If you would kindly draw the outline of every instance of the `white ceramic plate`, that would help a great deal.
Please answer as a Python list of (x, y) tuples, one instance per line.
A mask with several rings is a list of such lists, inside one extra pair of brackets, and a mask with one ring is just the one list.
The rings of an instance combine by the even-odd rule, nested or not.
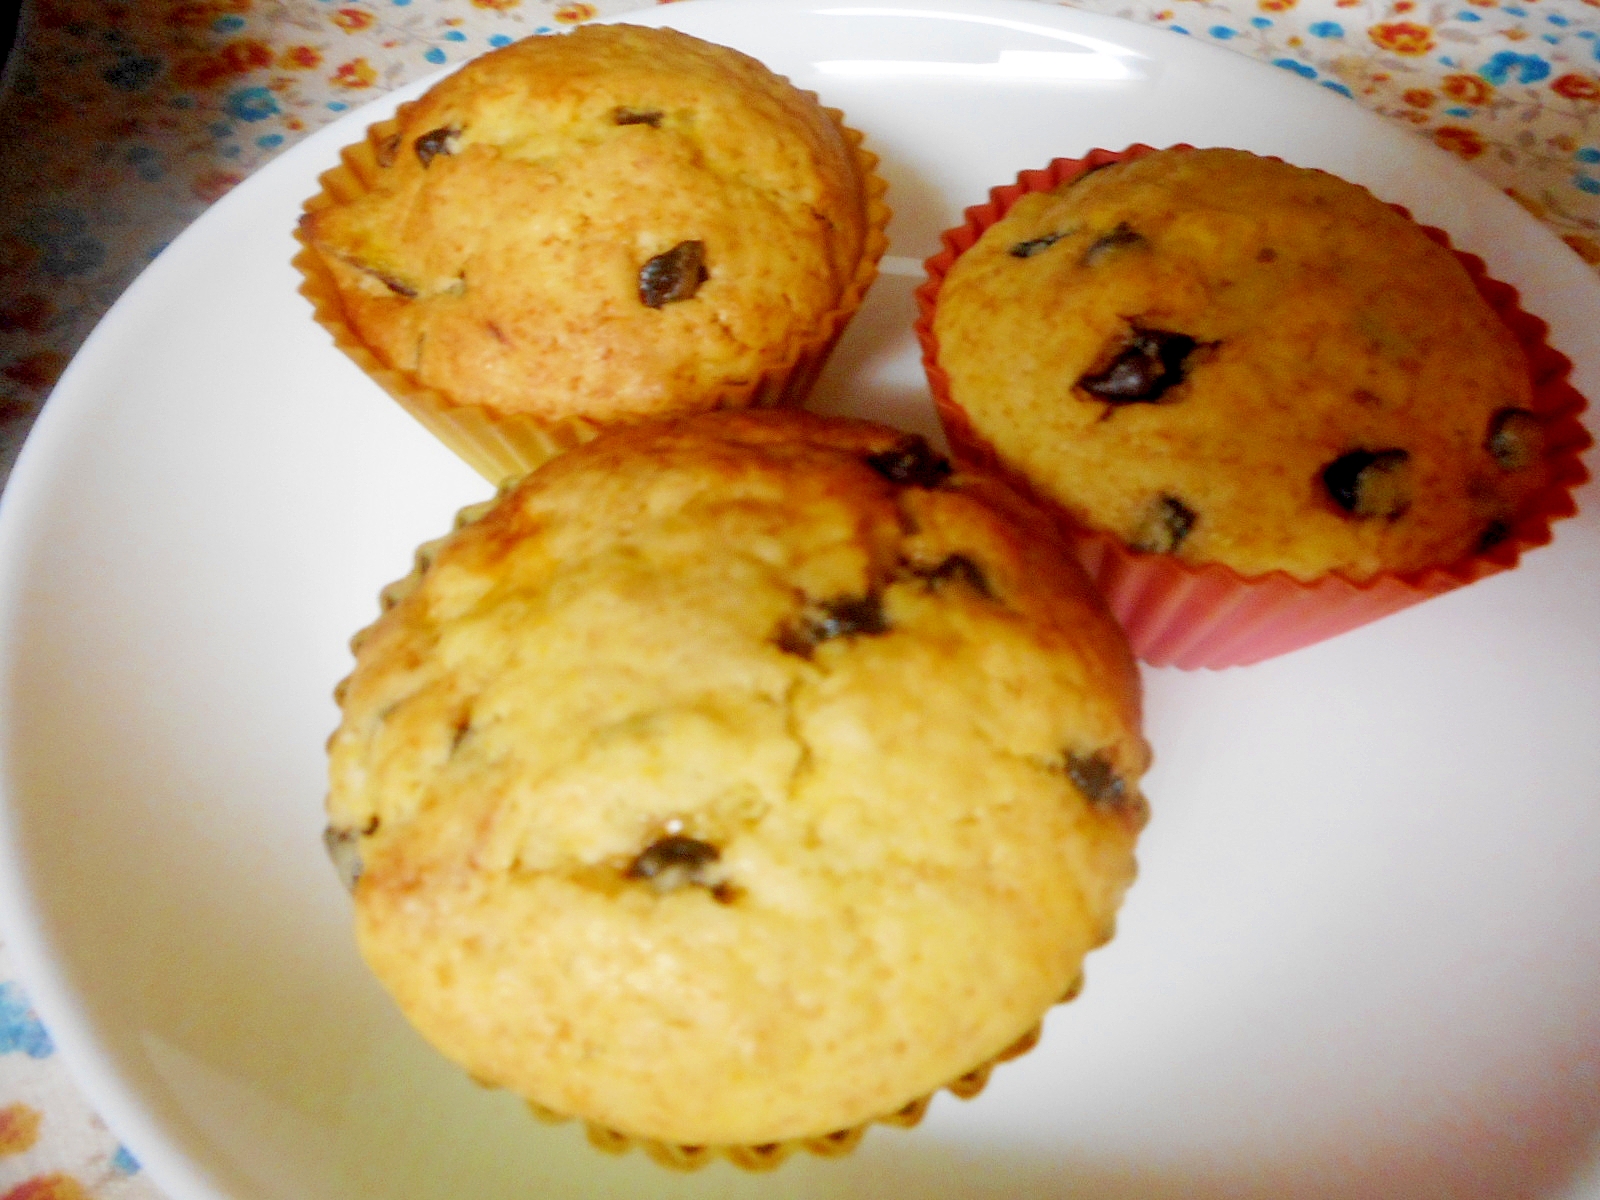
[[(1245, 671), (1148, 674), (1154, 815), (1118, 940), (1091, 959), (1085, 996), (1051, 1016), (1045, 1041), (966, 1105), (943, 1095), (918, 1131), (875, 1130), (848, 1160), (794, 1159), (775, 1176), (745, 1176), (722, 1163), (691, 1177), (589, 1150), (577, 1128), (536, 1125), (512, 1098), (477, 1090), (413, 1037), (363, 970), (348, 935), (348, 904), (321, 852), (322, 743), (337, 719), (329, 689), (348, 670), (347, 635), (373, 618), (378, 587), (407, 570), (412, 549), (487, 491), (333, 349), (296, 293), (290, 227), (318, 172), (397, 96), (311, 137), (236, 190), (172, 245), (116, 306), (61, 382), (17, 468), (0, 514), (0, 721), (5, 796), (0, 908), (31, 993), (88, 1093), (172, 1200), (506, 1200), (537, 1196), (1080, 1197), (1104, 1200), (1600, 1196), (1594, 1141), (1600, 1125), (1600, 506), (1593, 502), (1518, 570), (1309, 650)], [(1055, 156), (1138, 141), (1234, 144), (1341, 172), (1447, 229), (1548, 317), (1586, 392), (1600, 396), (1600, 292), (1588, 270), (1519, 209), (1427, 144), (1288, 74), (1178, 36), (1019, 0), (927, 0), (866, 6), (707, 0), (638, 14), (750, 51), (845, 110), (883, 155), (896, 211), (889, 269), (829, 371), (820, 405), (933, 428), (909, 331), (914, 267), (986, 188)]]

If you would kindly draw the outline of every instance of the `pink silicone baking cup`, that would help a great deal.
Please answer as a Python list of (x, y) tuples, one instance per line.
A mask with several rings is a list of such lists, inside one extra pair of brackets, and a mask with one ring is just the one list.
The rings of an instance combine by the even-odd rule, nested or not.
[(1052, 514), (1127, 633), (1136, 655), (1146, 664), (1191, 669), (1250, 665), (1325, 640), (1427, 599), (1514, 567), (1525, 551), (1550, 542), (1552, 522), (1577, 512), (1570, 493), (1589, 477), (1580, 455), (1593, 442), (1580, 418), (1587, 402), (1568, 382), (1571, 361), (1547, 344), (1545, 322), (1521, 309), (1516, 288), (1488, 276), (1482, 259), (1455, 249), (1442, 229), (1419, 226), (1430, 239), (1452, 251), (1526, 352), (1533, 388), (1532, 408), (1544, 421), (1549, 483), (1530, 498), (1506, 538), (1491, 549), (1442, 566), (1355, 581), (1334, 573), (1307, 584), (1279, 571), (1248, 578), (1220, 564), (1189, 565), (1169, 556), (1135, 551), (1109, 535), (1083, 527), (1000, 458), (949, 394), (949, 379), (940, 365), (932, 321), (943, 281), (954, 262), (1026, 193), (1052, 190), (1094, 169), (1151, 154), (1155, 148), (1137, 143), (1119, 152), (1095, 148), (1080, 158), (1058, 158), (1043, 169), (1020, 172), (1016, 183), (992, 188), (988, 202), (966, 209), (964, 223), (941, 234), (943, 249), (924, 263), (928, 278), (918, 290), (916, 330), (933, 399), (954, 456), (964, 463), (998, 472)]

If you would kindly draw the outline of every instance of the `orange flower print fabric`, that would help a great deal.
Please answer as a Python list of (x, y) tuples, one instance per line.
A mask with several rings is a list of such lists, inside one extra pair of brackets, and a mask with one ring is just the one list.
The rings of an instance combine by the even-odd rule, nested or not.
[(339, 86), (350, 89), (362, 89), (371, 87), (376, 81), (377, 73), (365, 57), (358, 57), (338, 65), (331, 80)]
[(1493, 96), (1494, 88), (1480, 76), (1456, 73), (1447, 76), (1443, 79), (1441, 87), (1445, 95), (1461, 104), (1475, 106), (1484, 104)]
[(1573, 73), (1569, 73), (1556, 78), (1551, 85), (1551, 90), (1562, 96), (1572, 100), (1593, 102), (1600, 101), (1600, 82), (1592, 76)]
[(376, 21), (372, 13), (358, 8), (347, 7), (336, 10), (332, 16), (332, 22), (347, 33), (356, 33), (370, 28)]
[(12, 1103), (0, 1108), (0, 1158), (21, 1154), (33, 1148), (38, 1139), (41, 1117), (38, 1111), (22, 1103)]
[(1475, 159), (1482, 155), (1487, 148), (1487, 143), (1475, 130), (1461, 126), (1441, 126), (1434, 131), (1433, 138), (1435, 144), (1467, 160)]
[(1381, 49), (1400, 55), (1417, 56), (1425, 54), (1436, 45), (1432, 28), (1407, 21), (1398, 21), (1371, 26), (1367, 33), (1372, 42)]

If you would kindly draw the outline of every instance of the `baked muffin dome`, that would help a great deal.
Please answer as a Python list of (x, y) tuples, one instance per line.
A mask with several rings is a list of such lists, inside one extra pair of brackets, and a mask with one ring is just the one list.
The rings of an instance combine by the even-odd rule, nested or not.
[(577, 414), (601, 422), (706, 409), (747, 393), (764, 374), (837, 331), (828, 318), (860, 301), (862, 264), (869, 251), (868, 187), (858, 158), (836, 116), (744, 54), (667, 29), (597, 24), (560, 36), (534, 36), (475, 59), (400, 111), (398, 123), (378, 141), (370, 179), (320, 200), (302, 219), (301, 236), (333, 278), (345, 322), (382, 366), (454, 403), (554, 422)]
[(330, 841), (355, 863), (358, 938), (369, 964), (420, 1032), (477, 1078), (615, 1131), (687, 1145), (753, 1145), (833, 1133), (894, 1112), (1002, 1054), (1076, 985), (1084, 954), (1110, 937), (1145, 812), (1137, 676), (1122, 636), (1048, 527), (987, 477), (950, 471), (920, 440), (877, 425), (782, 412), (717, 414), (614, 431), (541, 467), (425, 555), (378, 622), (361, 635), (331, 748)]
[(1056, 190), (1025, 195), (952, 266), (940, 289), (933, 327), (951, 399), (1000, 458), (1082, 526), (1190, 563), (1219, 563), (1249, 577), (1279, 570), (1305, 582), (1336, 573), (1353, 580), (1453, 563), (1503, 538), (1546, 477), (1543, 422), (1530, 410), (1531, 376), (1523, 351), (1453, 254), (1395, 209), (1332, 175), (1233, 150), (1174, 148), (1098, 169)]

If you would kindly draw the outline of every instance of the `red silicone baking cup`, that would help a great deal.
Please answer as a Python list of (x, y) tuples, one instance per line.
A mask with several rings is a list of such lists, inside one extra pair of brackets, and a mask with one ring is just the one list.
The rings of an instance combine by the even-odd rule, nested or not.
[(1551, 541), (1551, 523), (1577, 512), (1571, 492), (1589, 477), (1580, 456), (1592, 441), (1580, 418), (1586, 400), (1568, 383), (1571, 361), (1547, 344), (1545, 322), (1521, 309), (1516, 288), (1488, 276), (1482, 259), (1455, 249), (1442, 229), (1419, 226), (1430, 239), (1455, 253), (1479, 291), (1525, 349), (1533, 387), (1532, 408), (1544, 421), (1549, 482), (1527, 502), (1507, 537), (1490, 550), (1443, 566), (1382, 575), (1358, 583), (1335, 573), (1306, 584), (1280, 571), (1248, 578), (1220, 564), (1189, 565), (1170, 556), (1135, 551), (1109, 535), (1083, 527), (1001, 460), (949, 393), (949, 379), (940, 365), (932, 323), (941, 285), (952, 264), (1025, 193), (1051, 190), (1097, 168), (1151, 154), (1155, 148), (1138, 143), (1121, 151), (1092, 150), (1080, 158), (1058, 158), (1043, 169), (1021, 172), (1014, 184), (992, 188), (988, 202), (966, 209), (964, 223), (941, 234), (944, 249), (924, 263), (928, 278), (916, 293), (919, 313), (915, 326), (933, 399), (954, 456), (964, 463), (998, 472), (1052, 514), (1126, 631), (1136, 655), (1148, 665), (1218, 668), (1253, 664), (1323, 640), (1516, 565), (1523, 552)]

